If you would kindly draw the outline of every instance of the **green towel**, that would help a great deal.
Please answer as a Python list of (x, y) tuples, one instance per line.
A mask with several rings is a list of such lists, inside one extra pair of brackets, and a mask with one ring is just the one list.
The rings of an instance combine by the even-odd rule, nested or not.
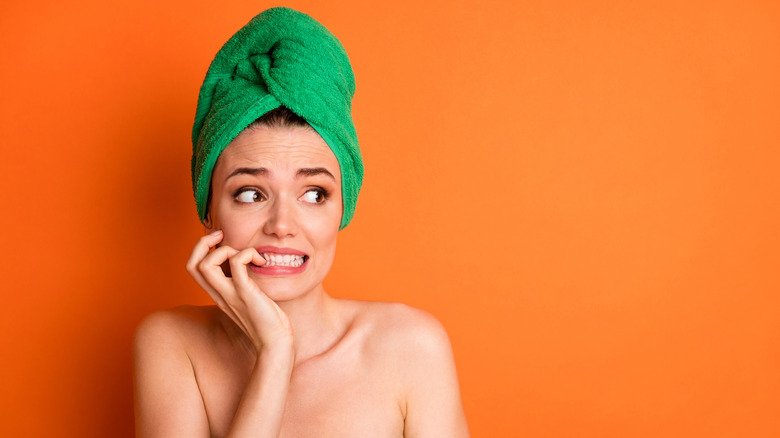
[(200, 90), (193, 130), (192, 183), (200, 220), (205, 220), (211, 175), (219, 154), (246, 127), (262, 115), (283, 105), (305, 119), (321, 136), (336, 156), (340, 166), (343, 202), (343, 210), (340, 229), (345, 227), (353, 217), (363, 177), (363, 163), (351, 114), (351, 103), (355, 90), (354, 75), (346, 52), (339, 40), (321, 24), (308, 15), (288, 8), (279, 7), (266, 10), (255, 17), (227, 41), (212, 61)]

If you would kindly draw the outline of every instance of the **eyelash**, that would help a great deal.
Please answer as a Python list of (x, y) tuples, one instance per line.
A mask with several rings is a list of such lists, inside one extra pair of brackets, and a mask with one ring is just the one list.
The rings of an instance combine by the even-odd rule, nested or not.
[[(240, 188), (235, 192), (233, 196), (236, 201), (240, 204), (247, 204), (247, 202), (238, 201), (238, 197), (243, 193), (249, 191), (253, 191), (257, 193), (262, 197), (261, 201), (266, 199), (266, 198), (262, 191), (255, 187), (244, 186)], [(311, 191), (317, 191), (321, 193), (324, 199), (320, 202), (315, 204), (321, 204), (330, 199), (330, 192), (322, 187), (315, 186), (308, 188), (304, 194)]]
[(235, 192), (233, 196), (236, 201), (240, 204), (246, 204), (246, 202), (240, 201), (238, 199), (239, 195), (240, 195), (245, 192), (249, 191), (253, 191), (257, 193), (264, 199), (265, 199), (265, 195), (258, 189), (254, 187), (241, 187)]
[(330, 193), (325, 189), (321, 187), (309, 187), (304, 194), (311, 191), (317, 191), (321, 193), (324, 199), (320, 202), (315, 204), (321, 204), (325, 202), (330, 199)]

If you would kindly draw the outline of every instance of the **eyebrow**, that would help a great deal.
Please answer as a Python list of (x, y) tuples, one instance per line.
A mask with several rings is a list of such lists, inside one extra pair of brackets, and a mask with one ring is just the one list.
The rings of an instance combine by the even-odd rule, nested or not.
[(227, 180), (238, 175), (249, 175), (254, 176), (261, 175), (265, 175), (269, 173), (268, 169), (264, 168), (250, 168), (242, 167), (236, 169), (229, 175), (224, 179)]
[[(313, 168), (300, 168), (296, 173), (296, 178), (304, 176), (308, 176), (325, 175), (331, 178), (335, 182), (335, 178), (333, 174), (324, 167), (317, 167)], [(237, 175), (249, 175), (254, 176), (261, 175), (265, 176), (271, 173), (267, 168), (250, 168), (242, 167), (234, 170), (225, 180)]]
[(306, 176), (327, 175), (335, 182), (335, 178), (333, 174), (326, 169), (322, 167), (317, 167), (315, 168), (302, 168), (297, 171), (296, 177)]

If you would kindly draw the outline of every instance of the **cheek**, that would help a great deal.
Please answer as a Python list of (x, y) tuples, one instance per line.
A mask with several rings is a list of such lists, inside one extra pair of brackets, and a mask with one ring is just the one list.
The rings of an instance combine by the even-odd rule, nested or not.
[(336, 249), (338, 224), (336, 224), (335, 230), (322, 230), (313, 238), (317, 241), (312, 242), (315, 250), (316, 261), (317, 261), (316, 265), (322, 271), (323, 275), (327, 275), (331, 268), (336, 258)]
[(311, 215), (307, 220), (308, 224), (302, 225), (312, 229), (316, 229), (317, 233), (322, 236), (334, 236), (338, 231), (341, 221), (342, 211), (341, 204), (334, 202), (321, 211), (313, 211)]
[(249, 242), (256, 231), (256, 227), (252, 227), (252, 222), (238, 216), (232, 217), (228, 215), (222, 217), (220, 222), (217, 224), (224, 234), (224, 238), (220, 244), (225, 245), (238, 249), (243, 249)]
[(309, 215), (305, 220), (300, 222), (301, 229), (305, 234), (313, 245), (324, 255), (331, 252), (335, 252), (336, 242), (341, 219), (341, 212), (333, 210), (323, 214), (322, 213)]

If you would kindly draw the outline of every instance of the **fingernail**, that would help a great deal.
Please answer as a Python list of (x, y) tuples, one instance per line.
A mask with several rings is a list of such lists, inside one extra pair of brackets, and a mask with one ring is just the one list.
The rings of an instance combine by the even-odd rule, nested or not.
[(217, 230), (211, 233), (209, 234), (213, 236), (217, 236), (221, 234), (222, 234), (222, 230)]

